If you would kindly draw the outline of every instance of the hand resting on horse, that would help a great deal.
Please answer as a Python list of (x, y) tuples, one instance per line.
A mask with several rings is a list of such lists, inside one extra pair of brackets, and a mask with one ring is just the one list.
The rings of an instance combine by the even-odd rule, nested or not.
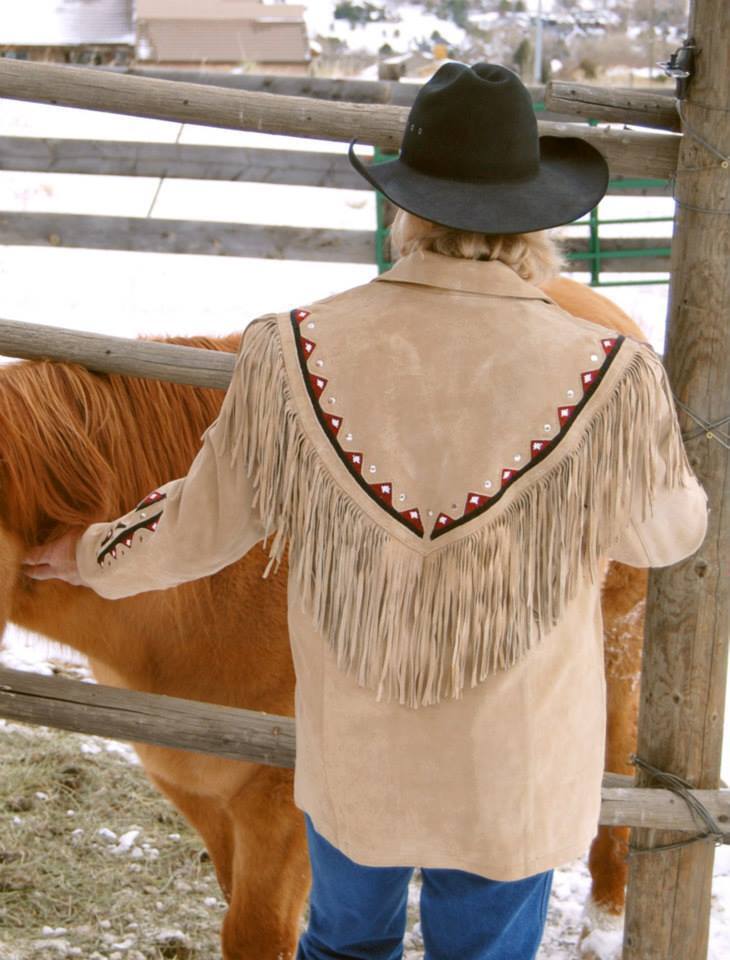
[(73, 585), (82, 585), (82, 581), (79, 575), (76, 559), (76, 546), (82, 534), (70, 532), (57, 540), (34, 548), (28, 552), (23, 561), (23, 572), (32, 579), (38, 580), (61, 579)]

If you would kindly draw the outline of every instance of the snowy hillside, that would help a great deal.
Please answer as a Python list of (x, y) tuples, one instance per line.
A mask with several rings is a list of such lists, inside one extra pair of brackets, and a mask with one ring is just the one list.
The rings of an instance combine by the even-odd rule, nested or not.
[[(329, 56), (367, 55), (371, 57), (420, 53), (427, 57), (445, 54), (471, 62), (486, 60), (518, 65), (524, 76), (533, 76), (532, 59), (536, 42), (538, 0), (331, 0), (305, 0), (305, 17), (311, 41)], [(616, 0), (600, 3), (589, 0), (541, 0), (543, 61), (555, 76), (576, 78), (593, 76), (623, 64), (629, 70), (619, 74), (619, 82), (631, 82), (633, 69), (645, 70), (652, 79), (660, 78), (662, 72), (655, 64), (679, 44), (686, 33), (686, 0), (659, 0), (654, 4)], [(338, 67), (347, 70), (346, 61), (338, 60)]]

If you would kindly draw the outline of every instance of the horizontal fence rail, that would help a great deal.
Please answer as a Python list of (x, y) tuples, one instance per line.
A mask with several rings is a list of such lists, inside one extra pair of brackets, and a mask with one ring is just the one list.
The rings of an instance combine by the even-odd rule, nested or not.
[(0, 668), (0, 715), (9, 719), (50, 726), (81, 733), (86, 733), (198, 752), (211, 753), (221, 757), (290, 768), (294, 766), (295, 752), (294, 722), (292, 718), (167, 696)]
[[(45, 725), (80, 733), (97, 735), (214, 755), (226, 758), (290, 768), (294, 766), (296, 750), (294, 722), (291, 718), (200, 702), (0, 668), (0, 715), (12, 720)], [(669, 791), (622, 786), (630, 779), (607, 773), (604, 778), (600, 824), (614, 826), (623, 825), (696, 832), (700, 829), (685, 803)], [(730, 790), (692, 791), (718, 821), (725, 823), (730, 816)]]
[[(85, 68), (0, 59), (0, 97), (33, 101), (178, 122), (310, 138), (348, 141), (354, 138), (385, 150), (398, 150), (409, 108), (388, 105), (320, 101), (303, 97), (283, 96), (89, 70)], [(680, 136), (675, 134), (605, 129), (576, 124), (539, 121), (540, 134), (584, 139), (598, 148), (606, 158), (612, 175), (670, 177), (676, 169)]]
[(202, 179), (235, 182), (257, 182), (277, 184), (372, 190), (370, 184), (353, 169), (346, 156), (329, 153), (167, 143), (13, 137), (0, 137), (0, 170), (12, 171), (168, 178)]
[(678, 132), (681, 128), (672, 90), (665, 94), (644, 91), (604, 88), (593, 85), (559, 81), (552, 81), (546, 86), (545, 103), (546, 108), (570, 115), (592, 120), (639, 125)]
[[(120, 251), (149, 252), (372, 264), (375, 250), (375, 231), (366, 231), (245, 224), (132, 217), (22, 212), (18, 213), (0, 213), (0, 245), (63, 247)], [(658, 238), (607, 238), (601, 240), (600, 253), (596, 252), (590, 238), (567, 238), (562, 246), (570, 260), (589, 261), (600, 256), (606, 270), (636, 272), (660, 272), (669, 270), (669, 240)]]
[(194, 386), (224, 389), (229, 385), (236, 358), (232, 353), (158, 342), (150, 340), (117, 337), (18, 321), (0, 320), (0, 355), (29, 360), (51, 360), (80, 364), (95, 372), (110, 373), (161, 380)]
[[(130, 67), (90, 67), (113, 73), (222, 87), (253, 92), (261, 92), (287, 96), (299, 96), (313, 99), (356, 103), (387, 104), (411, 107), (423, 82), (379, 81), (337, 78), (233, 73), (223, 71), (184, 69), (169, 67), (135, 65)], [(530, 95), (544, 120), (572, 121), (574, 110), (564, 114), (544, 110), (545, 85), (527, 85)]]
[[(228, 147), (171, 143), (70, 139), (8, 136), (0, 138), (0, 170), (8, 171), (198, 179), (234, 182), (255, 182), (290, 185), (341, 188), (370, 191), (372, 186), (353, 169), (346, 156), (331, 153), (242, 147)], [(608, 195), (672, 196), (669, 186), (662, 181), (621, 178), (610, 181)]]
[(122, 251), (169, 253), (310, 261), (372, 264), (374, 259), (374, 231), (367, 231), (262, 225), (133, 217), (35, 213), (0, 213), (0, 245), (62, 247)]
[[(305, 97), (318, 100), (411, 106), (421, 84), (338, 78), (259, 74), (233, 73), (227, 70), (200, 70), (169, 67), (136, 65), (128, 67), (103, 66), (86, 68), (97, 71), (178, 82), (199, 84), (245, 91), (290, 96)], [(529, 88), (534, 100), (542, 101), (546, 88), (542, 85)]]

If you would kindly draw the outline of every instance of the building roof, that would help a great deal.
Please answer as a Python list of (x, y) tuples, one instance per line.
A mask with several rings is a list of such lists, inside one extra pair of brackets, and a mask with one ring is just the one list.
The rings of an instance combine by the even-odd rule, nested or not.
[(234, 63), (251, 62), (274, 63), (307, 63), (310, 54), (303, 6), (280, 3), (260, 3), (253, 0), (136, 0), (136, 13), (138, 39), (137, 52), (140, 59), (166, 63)]
[(0, 16), (0, 46), (79, 46), (89, 44), (134, 44), (133, 0), (2, 0), (2, 12)]
[(302, 20), (305, 7), (301, 5), (292, 5), (285, 3), (265, 3), (254, 0), (136, 0), (136, 16), (138, 21), (153, 20), (240, 21), (252, 20), (257, 21)]

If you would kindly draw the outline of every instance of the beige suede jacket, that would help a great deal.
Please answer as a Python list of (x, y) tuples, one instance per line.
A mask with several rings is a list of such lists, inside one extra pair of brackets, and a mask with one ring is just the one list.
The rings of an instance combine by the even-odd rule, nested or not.
[(166, 587), (214, 573), (266, 538), (274, 565), (290, 544), (289, 627), (297, 678), (295, 800), (329, 841), (361, 864), (459, 868), (507, 881), (543, 871), (584, 852), (597, 828), (604, 749), (605, 706), (599, 569), (608, 557), (641, 567), (672, 564), (696, 551), (706, 532), (706, 497), (688, 466), (663, 366), (649, 347), (567, 314), (503, 263), (466, 261), (419, 252), (363, 287), (255, 321), (247, 328), (224, 404), (186, 478), (166, 483), (120, 520), (89, 527), (76, 553), (82, 579), (109, 599)]

